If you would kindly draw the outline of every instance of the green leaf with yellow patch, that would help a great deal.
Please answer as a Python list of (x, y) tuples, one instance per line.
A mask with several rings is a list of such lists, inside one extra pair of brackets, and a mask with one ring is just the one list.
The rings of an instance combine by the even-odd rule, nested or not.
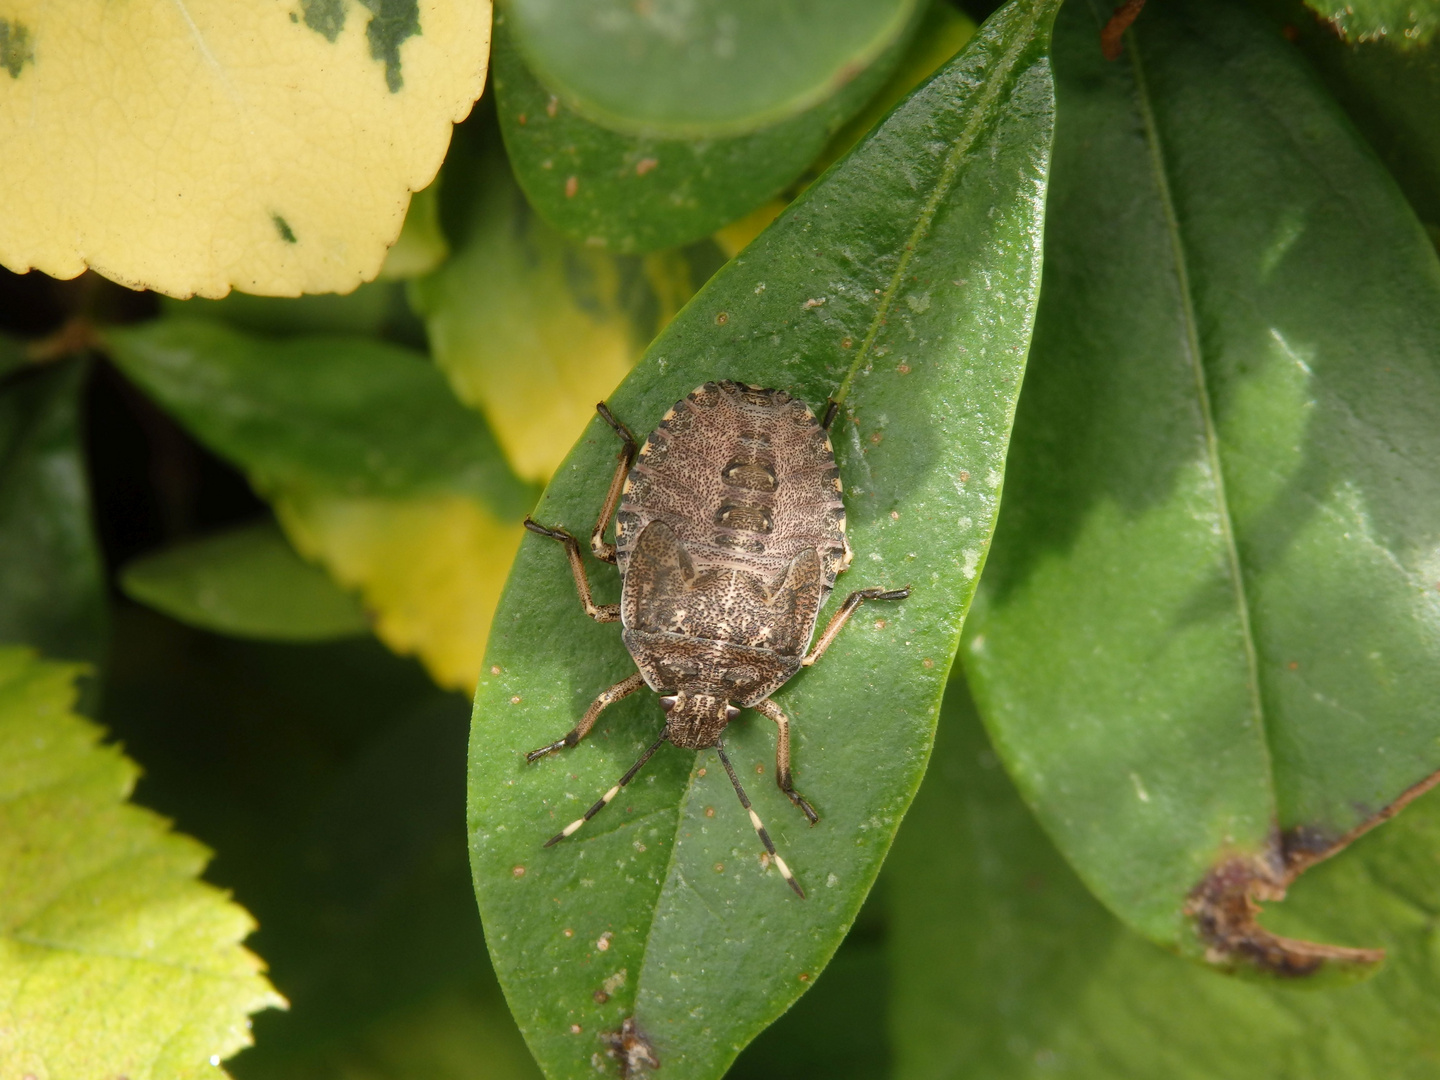
[(571, 242), (538, 217), (514, 182), (496, 137), (481, 132), (470, 145), (459, 145), (446, 169), (447, 198), (462, 202), (455, 253), (438, 271), (411, 284), (411, 297), (425, 321), (436, 360), (460, 399), (482, 411), (516, 471), (528, 480), (547, 480), (602, 398), (629, 372), (647, 344), (691, 296), (697, 283), (720, 259), (706, 250), (623, 256)]
[(519, 538), (520, 521), (535, 492), (514, 475), (481, 416), (458, 403), (428, 357), (369, 339), (328, 336), (269, 339), (198, 320), (159, 320), (106, 332), (106, 342), (118, 366), (213, 450), (244, 468), (259, 492), (274, 503), (281, 526), (302, 555), (325, 566), (344, 588), (360, 591), (379, 637), (398, 651), (418, 654), (442, 686), (469, 688), (476, 678), (492, 611)]

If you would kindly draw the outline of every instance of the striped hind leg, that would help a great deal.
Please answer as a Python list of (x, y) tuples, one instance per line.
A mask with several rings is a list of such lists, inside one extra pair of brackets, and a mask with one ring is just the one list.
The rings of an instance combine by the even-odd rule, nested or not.
[(666, 736), (663, 734), (650, 746), (615, 785), (608, 791), (578, 819), (572, 822), (543, 845), (548, 848), (573, 834), (611, 802), (614, 798), (633, 778), (666, 740)]
[(801, 899), (805, 899), (805, 893), (783, 859), (778, 853), (762, 822), (747, 796), (730, 761), (724, 751), (723, 746), (717, 743), (716, 748), (722, 763), (736, 791), (743, 808), (747, 810), (752, 824), (764, 846), (787, 883)]

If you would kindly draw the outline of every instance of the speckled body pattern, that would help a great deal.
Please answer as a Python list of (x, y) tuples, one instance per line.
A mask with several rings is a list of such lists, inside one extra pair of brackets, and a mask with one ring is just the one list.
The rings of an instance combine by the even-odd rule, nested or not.
[[(624, 581), (620, 610), (624, 642), (652, 690), (751, 706), (769, 696), (799, 670), (823, 603), (850, 559), (841, 484), (830, 440), (809, 407), (783, 391), (751, 387), (732, 382), (710, 382), (680, 400), (648, 438), (628, 474), (616, 522), (616, 556)], [(671, 713), (670, 742), (695, 749), (715, 746), (725, 722), (719, 710), (707, 722), (698, 711), (690, 721)]]

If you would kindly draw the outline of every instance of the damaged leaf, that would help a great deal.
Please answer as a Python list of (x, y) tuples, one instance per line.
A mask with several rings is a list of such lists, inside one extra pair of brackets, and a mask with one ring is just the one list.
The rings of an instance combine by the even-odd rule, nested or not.
[[(472, 865), (491, 958), (522, 1032), (550, 1078), (616, 1074), (608, 1054), (656, 1057), (668, 1076), (719, 1077), (742, 1047), (814, 982), (860, 908), (924, 768), (944, 680), (990, 536), (1039, 281), (1039, 247), (1053, 113), (1047, 47), (1054, 2), (1010, 3), (973, 41), (712, 280), (666, 329), (608, 403), (638, 434), (650, 431), (674, 402), (705, 381), (730, 378), (787, 390), (821, 412), (828, 394), (844, 400), (831, 433), (843, 479), (854, 558), (821, 620), (857, 587), (913, 585), (908, 600), (862, 611), (823, 658), (776, 695), (792, 720), (796, 783), (821, 816), (813, 829), (773, 784), (775, 737), (770, 721), (749, 712), (725, 730), (725, 745), (776, 845), (808, 893), (797, 899), (763, 852), (714, 752), (661, 748), (627, 789), (584, 833), (546, 850), (541, 844), (620, 777), (661, 729), (662, 711), (648, 689), (609, 709), (583, 744), (530, 766), (523, 754), (565, 733), (598, 692), (636, 670), (615, 627), (586, 620), (558, 545), (527, 535), (508, 584), (476, 699), (468, 796)], [(587, 533), (602, 502), (618, 450), (613, 433), (597, 418), (559, 471), (534, 515), (542, 522)], [(599, 602), (614, 601), (619, 587), (614, 571), (587, 558)]]
[(1022, 802), (987, 741), (963, 681), (955, 678), (947, 691), (931, 767), (896, 840), (885, 874), (890, 969), (888, 1026), (898, 1080), (928, 1080), (971, 1075), (993, 1080), (1155, 1080), (1274, 1080), (1278, 1077), (1423, 1080), (1433, 1075), (1440, 1027), (1440, 961), (1433, 946), (1440, 891), (1440, 797), (1432, 796), (1296, 882), (1285, 904), (1267, 910), (1264, 921), (1293, 937), (1385, 945), (1391, 959), (1372, 980), (1342, 987), (1230, 978), (1166, 953), (1128, 928), (1092, 896)]
[(1297, 874), (1391, 813), (1440, 767), (1440, 546), (1440, 367), (1440, 261), (1400, 193), (1282, 37), (1233, 4), (1179, 2), (1147, 8), (1116, 64), (1102, 61), (1094, 44), (1106, 7), (1069, 5), (1056, 30), (1058, 124), (1044, 295), (1026, 389), (1017, 419), (1004, 512), (962, 654), (986, 723), (1020, 790), (1091, 890), (1127, 923), (1156, 942), (1223, 967), (1291, 977), (1369, 968), (1380, 954), (1277, 938), (1254, 921), (1258, 901), (1280, 899)]

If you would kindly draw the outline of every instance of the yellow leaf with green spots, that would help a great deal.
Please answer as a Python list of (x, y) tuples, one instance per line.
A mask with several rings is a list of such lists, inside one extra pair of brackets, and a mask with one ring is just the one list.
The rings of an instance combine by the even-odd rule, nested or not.
[(216, 0), (81, 0), (57, 6), (44, 0), (13, 0), (0, 10), (0, 140), (6, 162), (0, 176), (0, 265), (21, 273), (32, 267), (65, 279), (91, 268), (119, 282), (176, 296), (223, 296), (233, 287), (252, 293), (293, 296), (305, 292), (346, 292), (375, 277), (403, 222), (410, 194), (429, 185), (445, 155), (453, 122), (463, 119), (483, 88), (489, 45), (489, 0), (287, 0), (265, 3)]
[[(675, 249), (643, 256), (623, 256), (572, 243), (534, 214), (499, 154), (491, 154), (462, 179), (475, 198), (471, 230), (440, 270), (415, 282), (412, 296), (427, 325), (432, 351), (459, 399), (481, 410), (515, 471), (526, 480), (547, 480), (594, 414), (595, 407), (632, 368), (646, 345), (693, 293), (695, 275), (685, 254)], [(464, 166), (463, 149), (446, 168), (447, 184)]]
[(524, 529), (517, 521), (497, 518), (475, 499), (459, 496), (400, 498), (356, 498), (324, 494), (286, 493), (276, 499), (276, 512), (289, 538), (304, 555), (324, 565), (341, 585), (359, 590), (373, 615), (375, 633), (395, 652), (418, 655), (437, 683), (447, 688), (474, 691), (493, 615)]
[(220, 890), (196, 880), (211, 855), (200, 843), (171, 831), (163, 818), (126, 802), (140, 770), (113, 745), (101, 745), (102, 729), (72, 711), (81, 666), (43, 661), (21, 647), (0, 648), (0, 1077), (45, 1080), (166, 1080), (217, 1075), (216, 1064), (250, 1043), (247, 1016), (261, 1009), (286, 1005), (264, 977), (262, 961), (238, 944), (256, 924)]

